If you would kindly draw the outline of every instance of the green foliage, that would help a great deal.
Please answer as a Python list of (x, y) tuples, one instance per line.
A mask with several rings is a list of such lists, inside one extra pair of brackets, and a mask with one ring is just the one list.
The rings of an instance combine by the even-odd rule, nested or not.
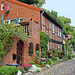
[(28, 40), (28, 37), (26, 32), (25, 34), (23, 27), (21, 26), (17, 27), (17, 25), (9, 24), (4, 24), (6, 25), (1, 25), (0, 28), (0, 60), (1, 58), (1, 57), (7, 54), (7, 52), (9, 52), (11, 50), (13, 42), (16, 42), (14, 41), (13, 40), (14, 36), (18, 36), (22, 41), (27, 40)]
[(40, 42), (42, 52), (43, 51), (47, 50), (47, 45), (49, 41), (50, 43), (50, 39), (48, 35), (47, 37), (47, 34), (43, 31), (41, 31), (40, 34), (41, 41)]
[(52, 49), (50, 50), (53, 52), (53, 56), (56, 56), (54, 57), (58, 56), (58, 50)]
[(33, 61), (31, 61), (30, 64), (32, 64), (32, 65), (36, 63)]
[(48, 58), (45, 59), (49, 62), (44, 63), (47, 64), (51, 65), (52, 64), (53, 66), (54, 62)]
[(61, 59), (65, 57), (65, 53), (64, 52), (60, 52), (58, 53), (59, 59)]
[(67, 57), (68, 59), (72, 59), (72, 57), (70, 53)]
[(43, 58), (47, 58), (49, 56), (47, 56), (45, 51), (42, 51), (41, 54), (42, 59)]
[(34, 63), (39, 63), (39, 62), (41, 55), (39, 51), (36, 51), (34, 61), (36, 62)]
[(40, 65), (38, 64), (35, 65), (38, 67), (40, 67)]
[(0, 55), (4, 55), (11, 49), (13, 42), (13, 37), (16, 36), (17, 36), (23, 41), (28, 39), (27, 36), (26, 32), (25, 34), (24, 31), (24, 30), (22, 26), (17, 27), (16, 25), (8, 24), (4, 24), (6, 25), (1, 25), (0, 28)]
[(22, 75), (23, 75), (25, 70), (24, 69), (23, 67), (20, 71), (22, 72)]
[(4, 74), (11, 75), (17, 75), (18, 69), (17, 67), (13, 66), (2, 66), (4, 67), (0, 67), (0, 75), (6, 75)]
[(41, 7), (45, 2), (45, 0), (16, 0), (18, 1), (29, 4), (36, 4), (38, 6), (36, 7)]
[(72, 55), (72, 58), (75, 58), (75, 55)]
[(51, 51), (47, 51), (47, 54), (52, 54)]
[(29, 67), (24, 67), (25, 71), (28, 71)]

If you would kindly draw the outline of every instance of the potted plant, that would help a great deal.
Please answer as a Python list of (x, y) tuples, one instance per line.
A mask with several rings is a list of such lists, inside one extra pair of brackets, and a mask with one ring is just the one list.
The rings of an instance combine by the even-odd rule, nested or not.
[(37, 20), (33, 21), (38, 24), (38, 18), (35, 19)]

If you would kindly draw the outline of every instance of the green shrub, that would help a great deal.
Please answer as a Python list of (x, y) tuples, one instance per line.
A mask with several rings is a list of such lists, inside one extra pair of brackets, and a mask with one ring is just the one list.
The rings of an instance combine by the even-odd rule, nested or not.
[(24, 70), (25, 71), (23, 67), (20, 71), (23, 73), (21, 74), (24, 74)]
[(40, 65), (36, 64), (37, 67), (40, 67)]
[(74, 59), (75, 55), (72, 55), (72, 59), (73, 57)]
[(0, 75), (6, 75), (4, 74), (11, 75), (17, 75), (18, 69), (17, 67), (13, 66), (4, 66), (0, 67)]
[(55, 61), (57, 61), (57, 57), (53, 56), (52, 55), (52, 60)]
[(33, 61), (31, 61), (30, 64), (32, 64), (32, 65), (36, 63)]
[(44, 63), (46, 64), (50, 64), (48, 65), (54, 64), (54, 62), (48, 58), (45, 59), (49, 62)]
[(54, 62), (51, 60), (50, 61), (50, 62), (53, 66)]
[(59, 59), (62, 59), (64, 57), (61, 55), (60, 54)]
[(72, 56), (70, 55), (67, 56), (68, 59), (72, 59)]

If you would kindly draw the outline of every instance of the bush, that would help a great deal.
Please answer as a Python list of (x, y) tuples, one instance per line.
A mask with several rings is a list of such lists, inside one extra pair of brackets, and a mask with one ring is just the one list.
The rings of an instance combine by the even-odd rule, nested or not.
[(67, 56), (68, 59), (72, 59), (72, 56), (70, 55)]
[(40, 65), (36, 64), (37, 67), (40, 67)]
[(59, 58), (60, 59), (62, 59), (64, 57), (60, 55)]
[(54, 64), (54, 62), (48, 58), (45, 60), (49, 61), (44, 64), (50, 64), (48, 65)]
[(32, 64), (32, 65), (36, 63), (33, 61), (31, 61), (30, 64)]
[(13, 66), (4, 66), (0, 67), (0, 75), (6, 75), (4, 74), (11, 75), (17, 75), (18, 69), (17, 67)]
[(74, 59), (75, 55), (72, 55), (72, 59), (73, 57)]

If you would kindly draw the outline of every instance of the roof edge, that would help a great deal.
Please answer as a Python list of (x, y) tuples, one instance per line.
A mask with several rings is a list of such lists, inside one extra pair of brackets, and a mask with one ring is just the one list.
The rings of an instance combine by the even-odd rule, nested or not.
[(12, 1), (14, 0), (10, 1), (12, 0), (5, 0), (15, 4), (26, 7), (30, 9), (38, 11), (42, 11), (42, 9), (37, 7), (33, 7), (32, 5), (28, 5), (28, 4), (17, 1)]
[(45, 11), (43, 9), (42, 12), (44, 11), (47, 16), (49, 16), (52, 20), (53, 21), (57, 24), (63, 29), (63, 27), (55, 20)]

